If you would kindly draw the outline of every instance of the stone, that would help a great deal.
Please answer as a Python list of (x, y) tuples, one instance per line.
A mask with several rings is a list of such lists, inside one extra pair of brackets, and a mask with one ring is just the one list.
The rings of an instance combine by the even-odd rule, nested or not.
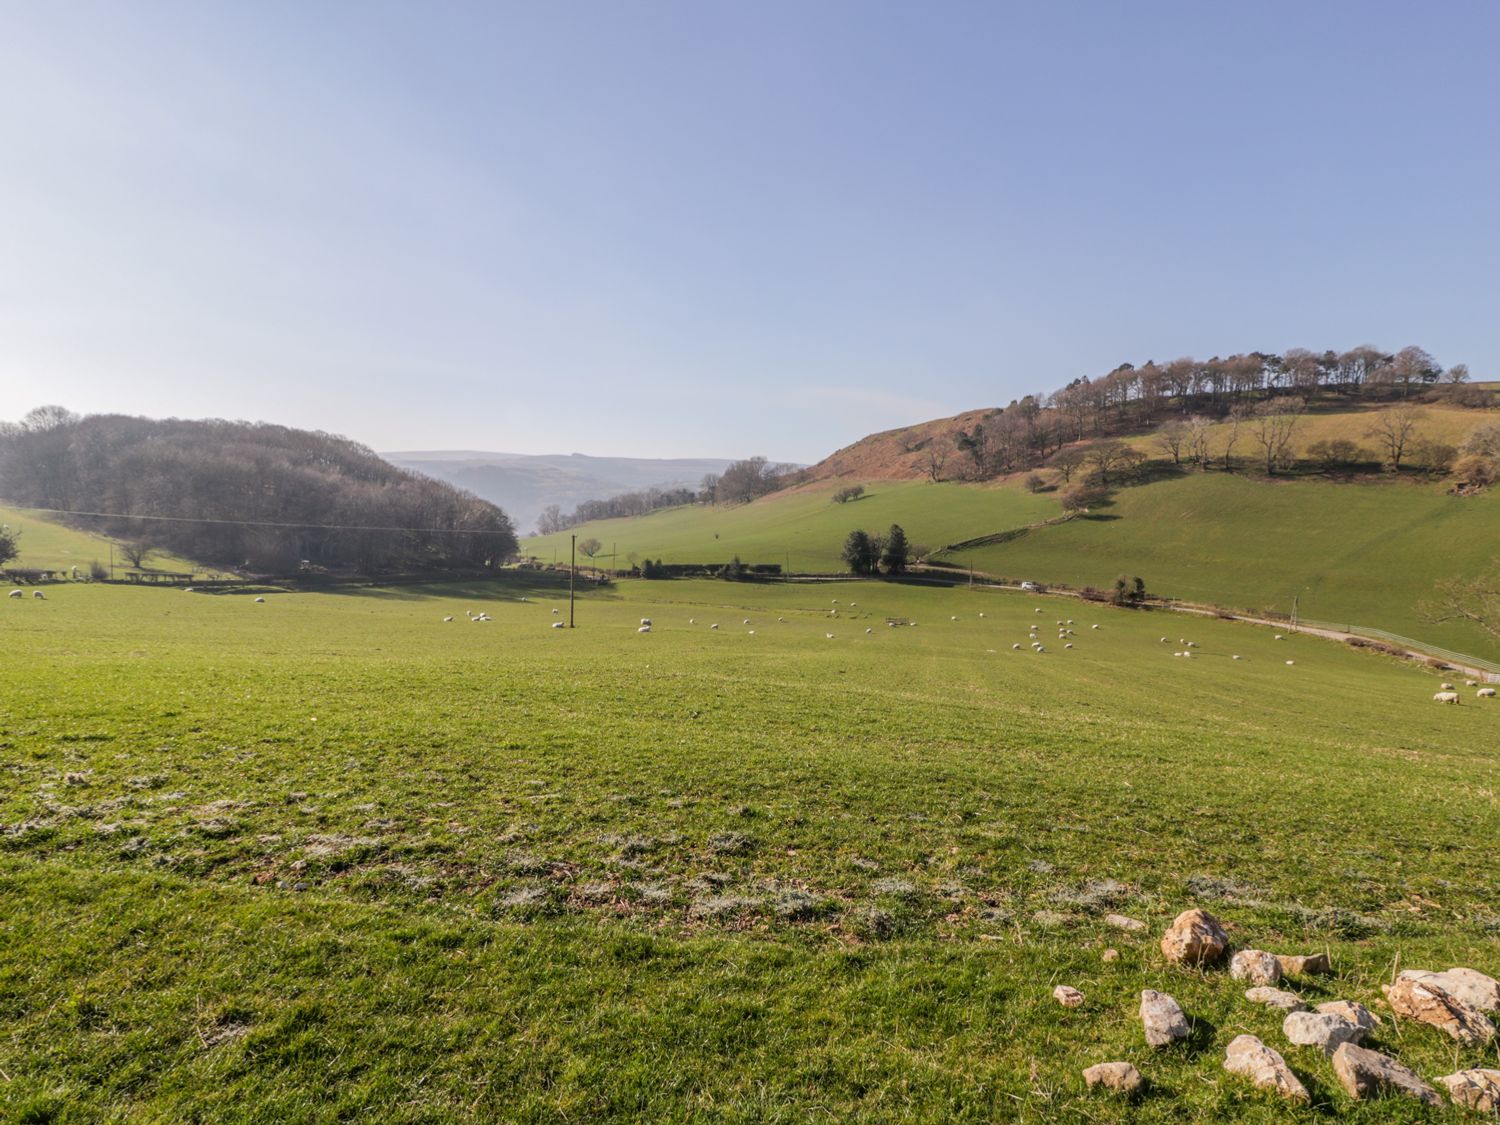
[(1118, 950), (1111, 947), (1103, 950), (1102, 959), (1106, 962), (1113, 962), (1118, 960), (1120, 955)]
[(1431, 978), (1419, 980), (1402, 975), (1393, 985), (1381, 986), (1394, 1015), (1427, 1024), (1445, 1032), (1455, 1040), (1467, 1046), (1483, 1046), (1495, 1037), (1495, 1026), (1481, 1011), (1453, 995)]
[(1283, 1023), (1283, 1032), (1292, 1043), (1299, 1046), (1314, 1046), (1330, 1054), (1343, 1043), (1361, 1043), (1368, 1033), (1351, 1021), (1335, 1014), (1297, 1011), (1288, 1014)]
[(1169, 995), (1149, 988), (1141, 992), (1140, 1014), (1148, 1044), (1153, 1047), (1163, 1047), (1188, 1037), (1190, 1031), (1185, 1015), (1176, 1000)]
[(1136, 1067), (1127, 1062), (1118, 1061), (1098, 1064), (1087, 1068), (1082, 1072), (1086, 1083), (1090, 1088), (1101, 1086), (1114, 1093), (1129, 1096), (1139, 1093), (1144, 1084), (1144, 1079)]
[(1071, 986), (1059, 985), (1053, 989), (1052, 997), (1061, 1005), (1068, 1008), (1078, 1008), (1084, 1003), (1084, 996), (1079, 990)]
[(1277, 957), (1266, 951), (1250, 949), (1236, 952), (1230, 960), (1230, 974), (1235, 979), (1248, 981), (1254, 985), (1274, 985), (1280, 978), (1281, 972)]
[(1249, 1034), (1236, 1037), (1227, 1047), (1224, 1067), (1227, 1071), (1248, 1077), (1256, 1087), (1272, 1091), (1289, 1100), (1308, 1102), (1310, 1098), (1307, 1090), (1292, 1072), (1279, 1052), (1265, 1045), (1258, 1037)]
[(1467, 968), (1455, 967), (1439, 973), (1411, 970), (1401, 972), (1397, 979), (1433, 980), (1448, 993), (1483, 1013), (1500, 1012), (1500, 981), (1483, 973)]
[(1381, 1020), (1363, 1005), (1357, 1002), (1339, 1000), (1316, 1005), (1314, 1012), (1335, 1015), (1345, 1019), (1359, 1027), (1368, 1035), (1380, 1025)]
[(1138, 932), (1147, 929), (1146, 925), (1143, 921), (1116, 913), (1106, 914), (1104, 919), (1105, 923), (1115, 928), (1132, 932)]
[(1455, 1104), (1483, 1113), (1500, 1113), (1500, 1069), (1470, 1069), (1439, 1077), (1437, 1081), (1445, 1086)]
[(1350, 1042), (1346, 1042), (1339, 1045), (1332, 1058), (1333, 1069), (1347, 1093), (1355, 1099), (1369, 1099), (1388, 1093), (1395, 1093), (1416, 1099), (1430, 1106), (1441, 1107), (1442, 1103), (1436, 1092), (1413, 1072), (1389, 1057)]
[(1317, 975), (1330, 975), (1332, 971), (1331, 960), (1326, 952), (1310, 955), (1276, 955), (1283, 976)]
[(1307, 1006), (1303, 1000), (1294, 993), (1266, 986), (1258, 986), (1246, 990), (1245, 996), (1250, 1001), (1288, 1012), (1303, 1011)]
[(1228, 937), (1218, 920), (1202, 909), (1195, 908), (1180, 913), (1161, 938), (1161, 951), (1169, 962), (1191, 965), (1203, 965), (1214, 964), (1223, 958), (1228, 948)]

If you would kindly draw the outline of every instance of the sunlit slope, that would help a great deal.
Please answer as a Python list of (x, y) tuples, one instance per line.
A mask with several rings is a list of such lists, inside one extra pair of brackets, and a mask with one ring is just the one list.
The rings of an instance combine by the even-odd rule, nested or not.
[[(16, 568), (56, 570), (66, 573), (76, 566), (86, 574), (92, 561), (97, 561), (107, 567), (110, 561), (110, 542), (107, 538), (65, 526), (42, 517), (33, 512), (0, 506), (0, 523), (19, 533), (20, 556), (7, 565)], [(154, 555), (145, 560), (149, 568), (186, 572), (194, 569), (193, 564), (171, 555)], [(124, 558), (117, 551), (115, 559), (117, 574), (126, 570)]]
[(546, 561), (566, 561), (570, 534), (602, 541), (601, 565), (610, 565), (608, 557), (614, 551), (618, 567), (627, 567), (631, 554), (672, 562), (723, 563), (738, 555), (744, 563), (789, 563), (793, 571), (832, 572), (845, 570), (840, 558), (841, 546), (851, 529), (885, 532), (893, 522), (902, 525), (910, 543), (933, 548), (1057, 516), (1056, 500), (1011, 486), (973, 486), (905, 481), (870, 482), (867, 495), (846, 505), (832, 502), (833, 486), (773, 495), (740, 507), (698, 506), (669, 509), (643, 517), (592, 522), (562, 534), (525, 539), (521, 549)]
[(1500, 657), (1500, 647), (1470, 625), (1428, 623), (1419, 608), (1440, 579), (1479, 573), (1500, 554), (1500, 499), (1490, 493), (1464, 498), (1448, 495), (1441, 487), (1392, 482), (1349, 484), (1302, 480), (1277, 484), (1218, 472), (1194, 473), (1118, 492), (1112, 504), (1092, 516), (1033, 531), (1010, 542), (949, 554), (950, 560), (1001, 575), (1067, 583), (1105, 585), (1122, 573), (1142, 576), (1152, 591), (1233, 608), (1291, 611), (1296, 597), (1303, 617), (1381, 628), (1490, 658)]

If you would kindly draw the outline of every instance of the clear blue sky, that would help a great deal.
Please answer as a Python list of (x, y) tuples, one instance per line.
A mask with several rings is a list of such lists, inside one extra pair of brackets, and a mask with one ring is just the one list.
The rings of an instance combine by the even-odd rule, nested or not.
[(0, 2), (0, 418), (55, 400), (78, 410), (250, 418), (335, 430), (383, 449), (467, 448), (636, 455), (764, 455), (810, 461), (870, 431), (1009, 399), (1131, 361), (1268, 348), (1419, 344), (1481, 377), (1500, 377), (1500, 3), (1470, 2), (1096, 3), (666, 3)]

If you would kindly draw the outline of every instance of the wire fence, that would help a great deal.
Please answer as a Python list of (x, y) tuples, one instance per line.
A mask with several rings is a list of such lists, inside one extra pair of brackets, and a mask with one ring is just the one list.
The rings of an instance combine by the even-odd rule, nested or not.
[(1298, 620), (1299, 625), (1345, 632), (1386, 641), (1435, 656), (1450, 663), (1469, 666), (1488, 673), (1487, 679), (1500, 679), (1500, 664), (1470, 655), (1456, 652), (1418, 640), (1373, 627), (1330, 623), (1303, 618)]

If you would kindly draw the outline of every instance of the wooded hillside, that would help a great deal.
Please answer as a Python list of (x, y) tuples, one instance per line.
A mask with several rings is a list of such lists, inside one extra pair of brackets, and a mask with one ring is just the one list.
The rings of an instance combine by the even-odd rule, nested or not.
[(493, 565), (513, 554), (517, 543), (511, 520), (498, 507), (452, 486), (391, 465), (365, 447), (339, 436), (266, 424), (215, 420), (158, 420), (120, 415), (77, 416), (57, 406), (34, 410), (20, 424), (0, 426), (0, 496), (16, 505), (72, 513), (105, 513), (67, 517), (80, 526), (218, 566), (287, 574), (305, 565), (371, 573), (394, 570)]

